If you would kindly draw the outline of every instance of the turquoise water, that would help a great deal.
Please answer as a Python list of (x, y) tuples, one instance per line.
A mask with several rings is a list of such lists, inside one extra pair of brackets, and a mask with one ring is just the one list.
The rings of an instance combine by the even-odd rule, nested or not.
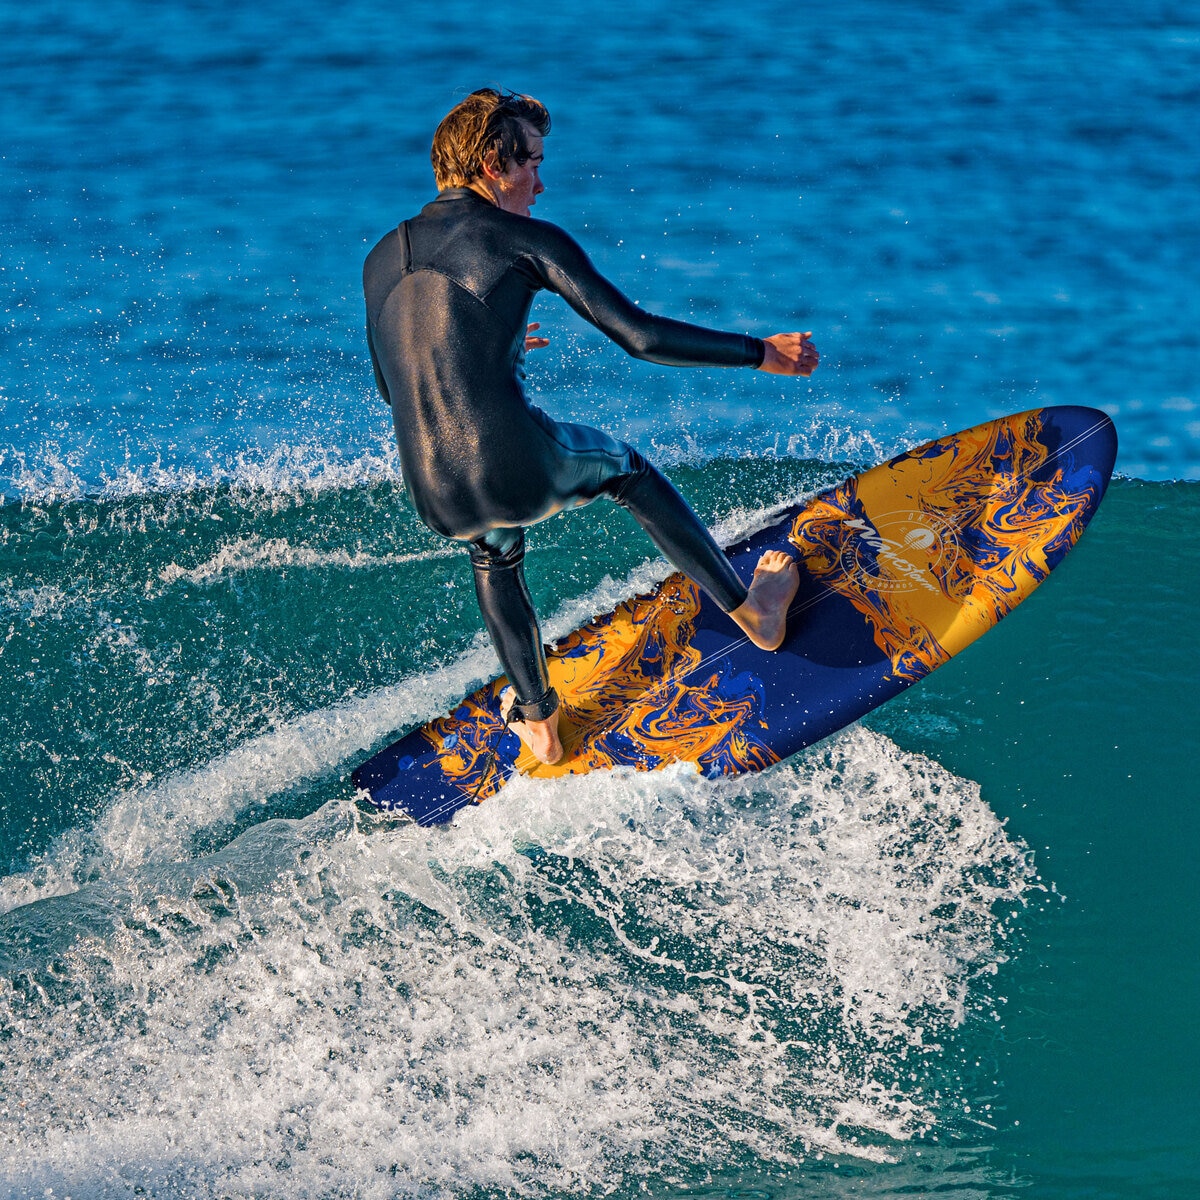
[[(624, 16), (606, 9), (264, 5), (0, 6), (0, 65), (8, 94), (1, 205), (0, 659), (6, 668), (0, 837), (0, 1192), (17, 1196), (708, 1196), (1193, 1197), (1200, 1189), (1195, 767), (1200, 430), (1196, 393), (1200, 22), (1189, 7), (988, 3), (961, 17), (934, 5), (712, 6), (690, 21), (655, 3)], [(770, 509), (931, 435), (1041, 403), (1092, 403), (1112, 413), (1122, 440), (1117, 479), (1084, 538), (1046, 585), (984, 640), (858, 726), (752, 781), (712, 784), (678, 773), (519, 784), (447, 829), (420, 832), (358, 809), (348, 773), (365, 755), (493, 673), (463, 559), (423, 529), (407, 508), (362, 344), (358, 273), (365, 247), (428, 196), (428, 132), (458, 92), (489, 81), (533, 90), (555, 114), (539, 214), (565, 224), (645, 307), (753, 332), (812, 327), (824, 361), (811, 383), (785, 384), (746, 372), (673, 372), (627, 361), (550, 297), (535, 312), (554, 341), (530, 363), (533, 389), (555, 416), (596, 422), (652, 452), (721, 534), (733, 538)], [(553, 636), (664, 570), (618, 509), (592, 507), (531, 534), (530, 583)]]

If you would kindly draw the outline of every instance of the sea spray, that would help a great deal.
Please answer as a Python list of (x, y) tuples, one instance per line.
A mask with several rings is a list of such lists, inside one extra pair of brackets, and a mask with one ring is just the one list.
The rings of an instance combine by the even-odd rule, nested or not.
[(626, 771), (562, 782), (519, 781), (448, 828), (425, 830), (359, 813), (351, 801), (332, 801), (306, 819), (256, 824), (214, 855), (122, 867), (77, 891), (12, 910), (0, 922), (5, 968), (0, 1008), (10, 1103), (3, 1178), (107, 1196), (140, 1183), (188, 1196), (247, 1195), (285, 1180), (291, 1196), (453, 1194), (467, 1187), (603, 1192), (641, 1175), (669, 1177), (686, 1163), (725, 1163), (744, 1152), (784, 1166), (821, 1153), (879, 1162), (933, 1126), (953, 1100), (954, 1079), (938, 1079), (941, 1042), (993, 1001), (988, 980), (1005, 958), (1003, 929), (1035, 878), (1027, 851), (1008, 836), (971, 784), (860, 729), (757, 778), (712, 785), (681, 769), (649, 776)]

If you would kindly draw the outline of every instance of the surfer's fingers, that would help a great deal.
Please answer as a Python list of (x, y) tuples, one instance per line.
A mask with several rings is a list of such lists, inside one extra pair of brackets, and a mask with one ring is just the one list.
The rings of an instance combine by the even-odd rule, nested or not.
[(796, 333), (785, 333), (774, 335), (764, 339), (765, 348), (763, 360), (758, 369), (768, 373), (782, 375), (794, 375), (803, 373), (804, 364), (803, 335)]
[(541, 327), (539, 321), (527, 324), (525, 340), (525, 349), (543, 348), (549, 345), (549, 339), (543, 336), (534, 337), (530, 335)]
[(805, 377), (810, 376), (819, 364), (820, 354), (810, 340), (812, 332), (808, 332), (801, 335), (800, 351), (798, 356), (799, 362), (799, 373)]

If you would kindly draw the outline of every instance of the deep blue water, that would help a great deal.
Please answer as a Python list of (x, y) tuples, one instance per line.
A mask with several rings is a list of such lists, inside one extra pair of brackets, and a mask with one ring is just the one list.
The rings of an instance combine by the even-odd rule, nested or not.
[[(637, 1196), (1194, 1197), (1200, 1190), (1195, 764), (1199, 491), (1200, 15), (1193, 5), (1086, 3), (739, 5), (548, 6), (142, 3), (1, 3), (0, 468), (0, 661), (5, 669), (0, 840), (0, 1190), (15, 1196)], [(447, 830), (429, 833), (374, 820), (356, 808), (348, 773), (367, 753), (493, 672), (463, 560), (421, 527), (406, 505), (361, 334), (360, 261), (377, 236), (432, 195), (427, 146), (435, 123), (463, 92), (489, 82), (537, 93), (555, 117), (537, 215), (566, 225), (611, 277), (648, 309), (757, 334), (812, 328), (823, 362), (811, 382), (633, 364), (550, 296), (534, 312), (553, 344), (530, 359), (530, 387), (553, 415), (600, 424), (652, 454), (723, 533), (923, 438), (1043, 403), (1090, 403), (1112, 414), (1122, 442), (1116, 481), (1085, 538), (1042, 590), (979, 644), (857, 727), (750, 783), (712, 785), (680, 774), (517, 785)], [(596, 508), (551, 521), (531, 534), (530, 582), (549, 631), (565, 631), (665, 569), (616, 508)]]

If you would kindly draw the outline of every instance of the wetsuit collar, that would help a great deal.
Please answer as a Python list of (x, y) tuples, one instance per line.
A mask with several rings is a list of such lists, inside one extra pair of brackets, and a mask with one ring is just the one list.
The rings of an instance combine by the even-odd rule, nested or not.
[(455, 187), (443, 190), (435, 197), (435, 202), (464, 199), (473, 199), (493, 207), (495, 206), (479, 193), (468, 187)]

